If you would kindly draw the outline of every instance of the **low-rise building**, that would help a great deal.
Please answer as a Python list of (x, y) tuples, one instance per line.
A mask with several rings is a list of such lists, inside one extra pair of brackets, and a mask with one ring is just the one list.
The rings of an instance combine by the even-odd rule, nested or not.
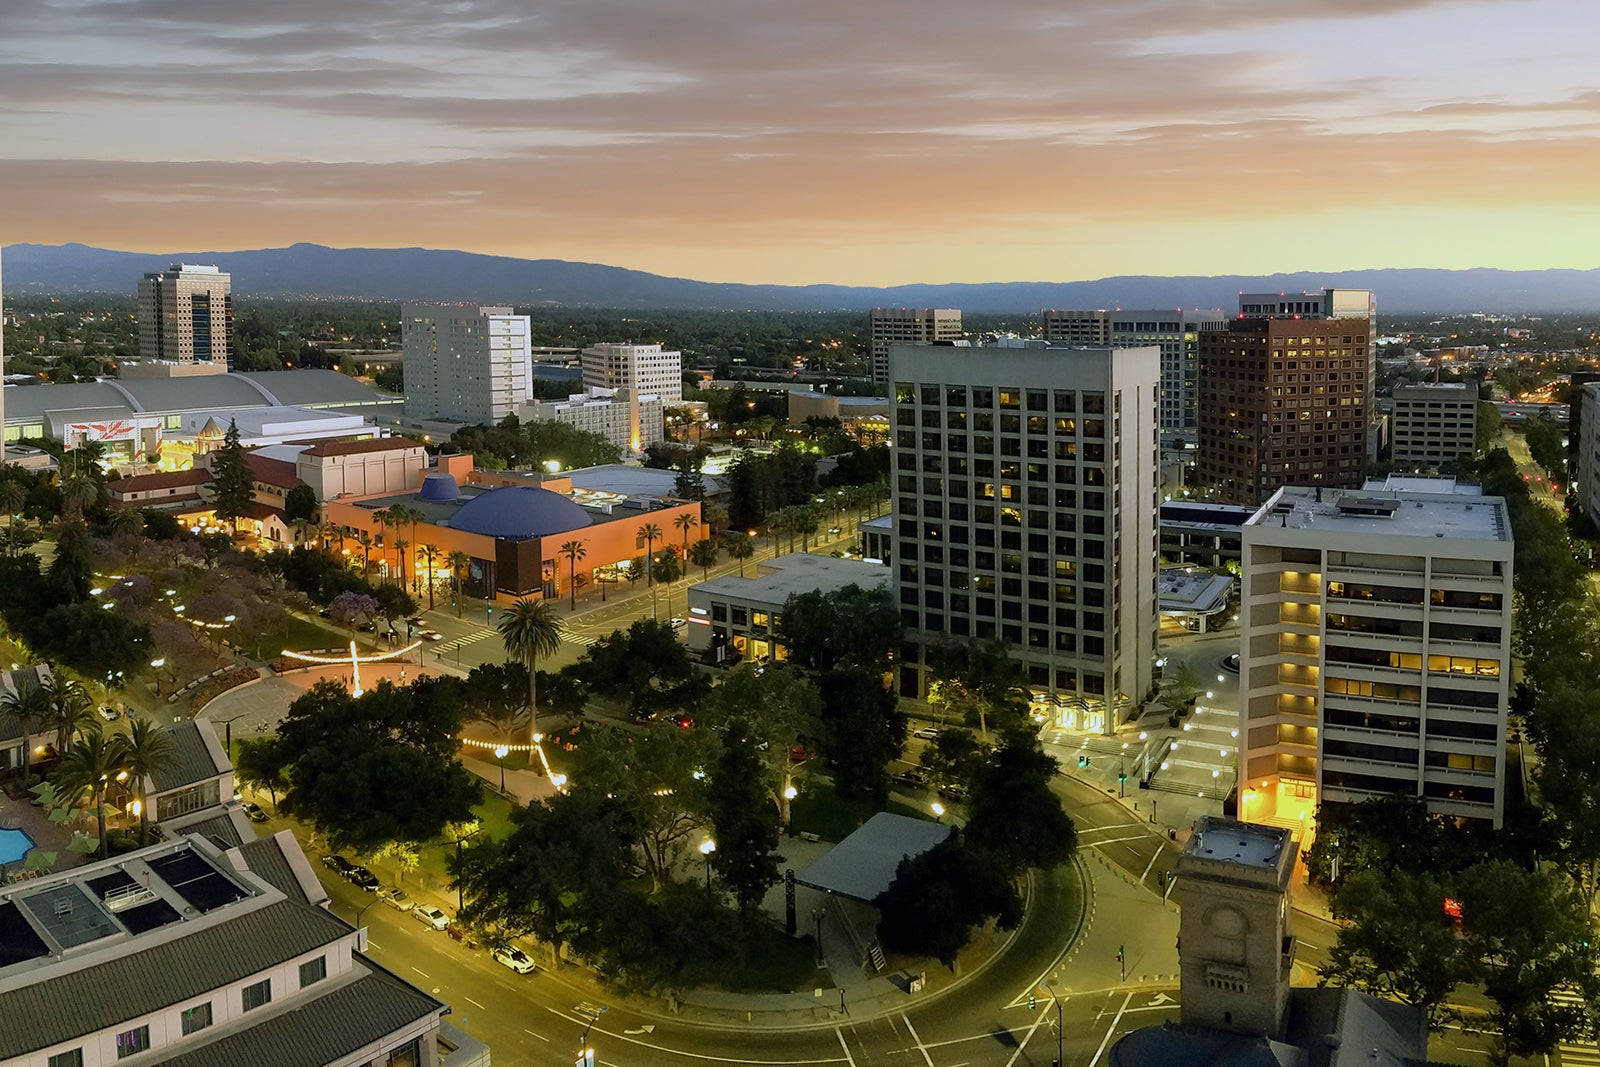
[(1436, 470), (1451, 469), (1476, 452), (1477, 383), (1457, 382), (1397, 386), (1393, 389), (1391, 419), (1392, 460), (1398, 466)]
[(742, 658), (783, 661), (788, 653), (776, 635), (784, 606), (792, 596), (815, 591), (830, 593), (855, 585), (864, 589), (888, 588), (891, 576), (888, 569), (878, 564), (805, 553), (791, 553), (760, 565), (752, 577), (725, 576), (691, 586), (688, 593), (689, 610), (686, 643), (691, 650), (725, 663)]
[(413, 491), (419, 487), (428, 458), (423, 443), (404, 437), (376, 438), (319, 442), (301, 450), (294, 460), (297, 477), (312, 488), (320, 502), (342, 497)]
[(205, 491), (209, 489), (212, 479), (210, 471), (202, 467), (189, 470), (151, 473), (113, 480), (107, 484), (111, 505), (141, 508), (154, 508), (167, 511), (188, 511), (203, 503)]
[(163, 731), (170, 743), (169, 757), (146, 777), (145, 792), (149, 820), (158, 826), (175, 818), (219, 806), (232, 799), (234, 791), (234, 770), (228, 755), (209, 720), (195, 719), (172, 725)]
[(1163, 568), (1158, 575), (1159, 608), (1164, 622), (1192, 632), (1205, 633), (1221, 624), (1230, 604), (1234, 580), (1230, 576), (1182, 568)]
[(528, 402), (520, 408), (519, 415), (524, 422), (550, 421), (561, 422), (583, 431), (599, 435), (626, 453), (636, 454), (664, 439), (664, 403), (657, 395), (640, 395), (628, 388), (608, 389), (591, 388), (583, 392), (570, 395), (564, 400), (537, 400)]
[(1174, 563), (1183, 563), (1218, 569), (1240, 560), (1241, 527), (1257, 512), (1255, 507), (1204, 502), (1166, 501), (1160, 505), (1160, 532), (1159, 551), (1162, 559)]
[(895, 534), (893, 518), (889, 514), (858, 523), (858, 531), (862, 537), (860, 547), (862, 558), (869, 562), (892, 565), (892, 551)]
[[(0, 773), (21, 768), (24, 763), (24, 745), (32, 751), (28, 762), (34, 766), (52, 755), (56, 738), (56, 729), (35, 724), (25, 733), (21, 719), (0, 707)], [(0, 701), (17, 694), (24, 688), (38, 686), (52, 678), (49, 665), (40, 665), (0, 672)]]

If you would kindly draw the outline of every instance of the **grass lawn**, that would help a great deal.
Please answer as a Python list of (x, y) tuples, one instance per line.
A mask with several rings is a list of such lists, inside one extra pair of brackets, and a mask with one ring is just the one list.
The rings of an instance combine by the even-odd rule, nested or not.
[(729, 959), (718, 986), (728, 991), (756, 993), (787, 992), (810, 988), (816, 973), (814, 941), (809, 935), (798, 939), (789, 937), (769, 923), (759, 922), (751, 924), (752, 940), (742, 958)]
[[(827, 841), (841, 841), (879, 810), (869, 802), (840, 797), (832, 785), (813, 780), (805, 784), (791, 805), (791, 826), (795, 833), (809, 832)], [(931, 812), (907, 805), (892, 798), (886, 809), (896, 814), (932, 821)]]
[[(238, 640), (253, 653), (259, 646), (262, 656), (270, 659), (285, 649), (299, 651), (320, 648), (348, 648), (349, 636), (338, 630), (290, 615), (288, 619), (288, 625), (282, 629), (271, 632), (260, 638), (258, 645), (255, 635), (240, 634)], [(365, 638), (371, 635), (360, 635)]]

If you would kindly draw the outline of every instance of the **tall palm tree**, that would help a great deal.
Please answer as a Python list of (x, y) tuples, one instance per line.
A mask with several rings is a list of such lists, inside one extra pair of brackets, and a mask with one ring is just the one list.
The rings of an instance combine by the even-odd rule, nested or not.
[(647, 564), (646, 568), (647, 588), (651, 586), (652, 582), (648, 562), (654, 555), (653, 544), (664, 536), (662, 530), (658, 524), (652, 522), (641, 525), (638, 529), (638, 537), (646, 542), (646, 557)]
[(412, 583), (408, 579), (409, 569), (407, 565), (408, 561), (406, 551), (410, 546), (410, 542), (403, 538), (397, 538), (394, 543), (397, 554), (397, 562), (396, 583), (402, 590)]
[(471, 562), (471, 558), (465, 551), (456, 550), (451, 552), (447, 558), (450, 567), (455, 596), (458, 619), (462, 614), (463, 581)]
[(41, 684), (48, 703), (48, 723), (56, 732), (56, 750), (63, 753), (83, 727), (93, 722), (91, 696), (81, 682), (52, 674), (51, 678)]
[(433, 544), (425, 544), (419, 549), (425, 561), (427, 576), (427, 586), (429, 610), (434, 610), (434, 569), (435, 561), (441, 554), (441, 550)]
[(308, 543), (313, 532), (319, 530), (316, 524), (307, 519), (297, 518), (290, 523), (294, 533), (294, 541), (296, 545)]
[(688, 538), (690, 531), (699, 525), (699, 521), (693, 514), (683, 513), (673, 520), (673, 525), (682, 531), (683, 537), (683, 553), (686, 557), (688, 550)]
[(709, 567), (716, 564), (719, 554), (719, 549), (717, 541), (708, 537), (697, 541), (689, 550), (688, 561), (693, 564), (702, 567), (703, 582), (709, 577)]
[(358, 532), (356, 536), (357, 543), (363, 550), (363, 577), (365, 577), (370, 569), (370, 552), (373, 545), (373, 536), (368, 532), (364, 530)]
[(80, 796), (87, 793), (97, 817), (100, 856), (107, 855), (105, 804), (112, 781), (127, 769), (125, 743), (121, 735), (106, 735), (98, 729), (77, 739), (63, 755), (57, 770), (57, 778), (65, 793)]
[(125, 507), (119, 507), (112, 510), (108, 518), (109, 529), (116, 534), (136, 535), (142, 533), (144, 529), (144, 520), (139, 511), (133, 508)]
[(15, 479), (7, 479), (0, 482), (0, 510), (5, 510), (8, 525), (24, 509), (27, 494), (20, 482)]
[(527, 666), (529, 677), (529, 740), (538, 732), (536, 667), (540, 658), (554, 654), (559, 648), (565, 631), (560, 621), (547, 602), (526, 597), (518, 599), (497, 625), (507, 654)]
[(22, 749), (23, 786), (28, 786), (31, 775), (31, 760), (33, 749), (32, 735), (49, 722), (50, 704), (48, 696), (41, 686), (31, 683), (21, 683), (15, 691), (7, 691), (0, 699), (0, 709), (18, 719), (23, 742)]
[(795, 526), (802, 537), (802, 552), (809, 552), (809, 538), (818, 531), (820, 524), (817, 509), (813, 506), (808, 505), (799, 509), (796, 520)]
[(564, 556), (569, 560), (570, 568), (570, 608), (575, 610), (576, 580), (576, 563), (586, 557), (587, 552), (586, 547), (582, 541), (577, 539), (573, 539), (562, 543), (558, 550), (558, 555)]
[(380, 546), (380, 556), (387, 567), (387, 547), (388, 543), (387, 532), (391, 525), (391, 514), (389, 509), (377, 509), (372, 513), (372, 517), (378, 525), (380, 533), (374, 537), (374, 543)]
[(98, 499), (99, 487), (89, 476), (81, 474), (74, 474), (62, 481), (61, 490), (63, 502), (69, 511), (74, 510), (80, 512), (92, 505)]
[(740, 577), (744, 577), (744, 561), (750, 558), (755, 552), (755, 547), (752, 539), (747, 535), (742, 535), (735, 532), (730, 532), (725, 539), (725, 549), (730, 557), (738, 561)]
[(141, 845), (146, 844), (148, 815), (147, 784), (151, 776), (168, 768), (175, 757), (173, 743), (169, 734), (146, 718), (132, 718), (124, 746), (126, 765), (133, 782), (138, 803), (140, 823), (139, 840)]

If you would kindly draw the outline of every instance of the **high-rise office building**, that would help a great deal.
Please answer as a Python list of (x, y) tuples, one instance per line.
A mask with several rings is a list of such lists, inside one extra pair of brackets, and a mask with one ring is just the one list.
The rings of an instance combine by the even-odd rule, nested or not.
[(1200, 487), (1225, 503), (1256, 505), (1284, 484), (1359, 487), (1364, 470), (1369, 400), (1367, 365), (1370, 350), (1367, 320), (1252, 317), (1229, 320), (1225, 329), (1200, 333), (1199, 416), (1197, 474)]
[(900, 680), (902, 696), (925, 693), (930, 650), (944, 644), (999, 638), (1009, 643), (1030, 679), (1035, 711), (1070, 729), (1111, 732), (1124, 712), (1150, 693), (1158, 622), (1156, 580), (1159, 352), (1155, 347), (1076, 349), (1039, 345), (1016, 347), (895, 346), (890, 350), (895, 586), (908, 639)]
[(889, 349), (895, 345), (928, 345), (941, 341), (952, 341), (962, 337), (962, 315), (958, 309), (874, 308), (869, 315), (869, 359), (872, 382), (882, 384), (889, 379)]
[(1352, 803), (1392, 793), (1421, 797), (1435, 813), (1502, 823), (1508, 681), (1511, 669), (1512, 535), (1504, 501), (1448, 479), (1392, 478), (1355, 491), (1289, 486), (1276, 491), (1243, 528), (1242, 557), (1239, 817), (1249, 821), (1305, 827), (1321, 802)]
[(513, 308), (467, 304), (406, 303), (402, 310), (402, 354), (407, 417), (481, 424), (497, 422), (514, 413), (529, 400), (532, 376), (529, 316), (513, 314)]
[(680, 351), (664, 350), (660, 344), (648, 345), (604, 343), (584, 349), (581, 355), (583, 382), (585, 389), (629, 389), (637, 396), (656, 396), (665, 406), (682, 402), (682, 360)]
[(1047, 309), (1041, 312), (1045, 340), (1051, 344), (1126, 347), (1156, 345), (1161, 352), (1160, 430), (1165, 434), (1193, 436), (1197, 429), (1199, 335), (1203, 330), (1222, 329), (1227, 317), (1220, 309), (1182, 311), (1170, 309), (1110, 310), (1071, 310)]
[(1462, 459), (1469, 459), (1475, 454), (1478, 389), (1474, 382), (1430, 383), (1397, 386), (1392, 390), (1391, 457), (1396, 466), (1438, 470), (1453, 469)]
[(1367, 385), (1366, 394), (1369, 399), (1367, 456), (1377, 455), (1381, 415), (1371, 400), (1376, 394), (1376, 359), (1377, 313), (1375, 292), (1363, 289), (1323, 289), (1316, 292), (1286, 293), (1241, 293), (1239, 297), (1239, 313), (1245, 317), (1303, 319), (1307, 318), (1367, 320)]
[(137, 307), (141, 359), (181, 364), (212, 363), (232, 367), (232, 331), (231, 276), (215, 266), (174, 264), (166, 270), (143, 275), (137, 286)]

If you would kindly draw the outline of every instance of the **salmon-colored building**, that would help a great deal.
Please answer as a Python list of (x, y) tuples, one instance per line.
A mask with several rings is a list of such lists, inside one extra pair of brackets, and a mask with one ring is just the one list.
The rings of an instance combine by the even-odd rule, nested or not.
[[(462, 551), (472, 560), (464, 576), (464, 592), (475, 597), (563, 596), (569, 592), (574, 564), (560, 550), (574, 540), (584, 547), (575, 571), (583, 582), (616, 581), (647, 554), (646, 527), (656, 527), (653, 550), (680, 549), (685, 539), (679, 516), (690, 516), (689, 542), (707, 536), (699, 502), (656, 496), (629, 495), (576, 488), (568, 477), (541, 477), (475, 470), (470, 455), (440, 456), (438, 466), (425, 471), (415, 491), (330, 499), (323, 504), (324, 519), (352, 535), (364, 530), (372, 536), (371, 558), (389, 570), (399, 557), (394, 542), (402, 538), (410, 543), (404, 554), (425, 585), (427, 579), (424, 546), (434, 546), (433, 577), (435, 592), (451, 588), (450, 553)], [(413, 509), (424, 516), (414, 526), (385, 527), (375, 515), (397, 504)]]

